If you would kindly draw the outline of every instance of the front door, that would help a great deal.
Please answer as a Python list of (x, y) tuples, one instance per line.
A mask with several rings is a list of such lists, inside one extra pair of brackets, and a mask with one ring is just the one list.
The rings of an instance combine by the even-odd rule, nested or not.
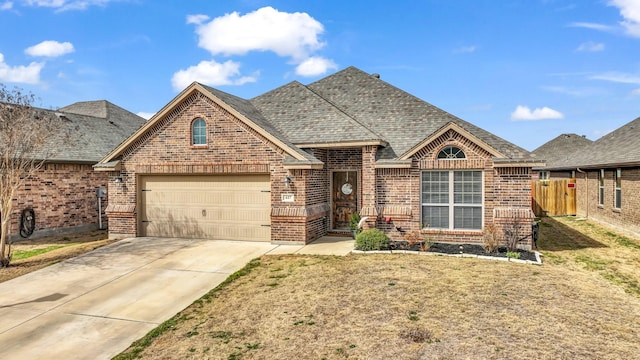
[(333, 225), (334, 229), (348, 230), (351, 214), (357, 211), (358, 190), (357, 171), (338, 171), (333, 173), (332, 186), (332, 197)]

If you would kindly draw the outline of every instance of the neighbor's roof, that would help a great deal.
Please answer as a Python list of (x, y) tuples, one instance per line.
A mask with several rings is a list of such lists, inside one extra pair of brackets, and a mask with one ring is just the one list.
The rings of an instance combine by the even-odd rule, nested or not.
[(64, 129), (60, 133), (68, 133), (68, 137), (63, 140), (54, 137), (47, 146), (54, 147), (53, 156), (46, 160), (54, 162), (96, 163), (117, 146), (143, 124), (147, 120), (104, 100), (75, 103), (57, 110), (38, 109), (49, 113), (53, 116), (57, 116), (63, 119)]
[(586, 146), (579, 151), (574, 152), (568, 159), (546, 167), (546, 169), (553, 170), (583, 168), (598, 168), (613, 167), (636, 166), (640, 165), (640, 118), (637, 118)]
[(553, 167), (566, 163), (574, 157), (574, 153), (581, 151), (594, 142), (588, 139), (584, 136), (573, 134), (562, 134), (551, 140), (531, 152), (536, 156), (536, 158), (546, 161), (546, 168)]

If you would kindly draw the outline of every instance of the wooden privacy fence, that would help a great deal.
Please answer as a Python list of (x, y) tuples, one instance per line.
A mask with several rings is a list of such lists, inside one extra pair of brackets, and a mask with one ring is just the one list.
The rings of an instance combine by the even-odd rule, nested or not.
[(532, 181), (532, 209), (536, 216), (561, 216), (576, 215), (576, 178), (556, 180), (536, 180)]

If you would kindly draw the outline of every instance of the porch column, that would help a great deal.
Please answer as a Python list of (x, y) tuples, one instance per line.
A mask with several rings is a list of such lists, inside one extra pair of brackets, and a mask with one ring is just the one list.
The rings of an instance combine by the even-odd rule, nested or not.
[(364, 146), (362, 149), (362, 204), (360, 214), (363, 217), (369, 217), (364, 228), (374, 228), (378, 216), (377, 207), (376, 184), (376, 174), (375, 165), (377, 146)]

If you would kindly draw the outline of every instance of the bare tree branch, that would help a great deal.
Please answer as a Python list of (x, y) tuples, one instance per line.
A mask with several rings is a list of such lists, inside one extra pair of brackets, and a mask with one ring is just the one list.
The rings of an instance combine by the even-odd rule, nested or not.
[(33, 94), (24, 92), (16, 87), (10, 92), (4, 85), (0, 84), (0, 230), (0, 267), (8, 266), (11, 260), (11, 245), (8, 241), (11, 231), (10, 226), (14, 200), (19, 189), (23, 187), (25, 182), (42, 168), (43, 164), (55, 154), (56, 150), (68, 135), (64, 130), (64, 120), (53, 112), (35, 108), (32, 105), (36, 99)]

